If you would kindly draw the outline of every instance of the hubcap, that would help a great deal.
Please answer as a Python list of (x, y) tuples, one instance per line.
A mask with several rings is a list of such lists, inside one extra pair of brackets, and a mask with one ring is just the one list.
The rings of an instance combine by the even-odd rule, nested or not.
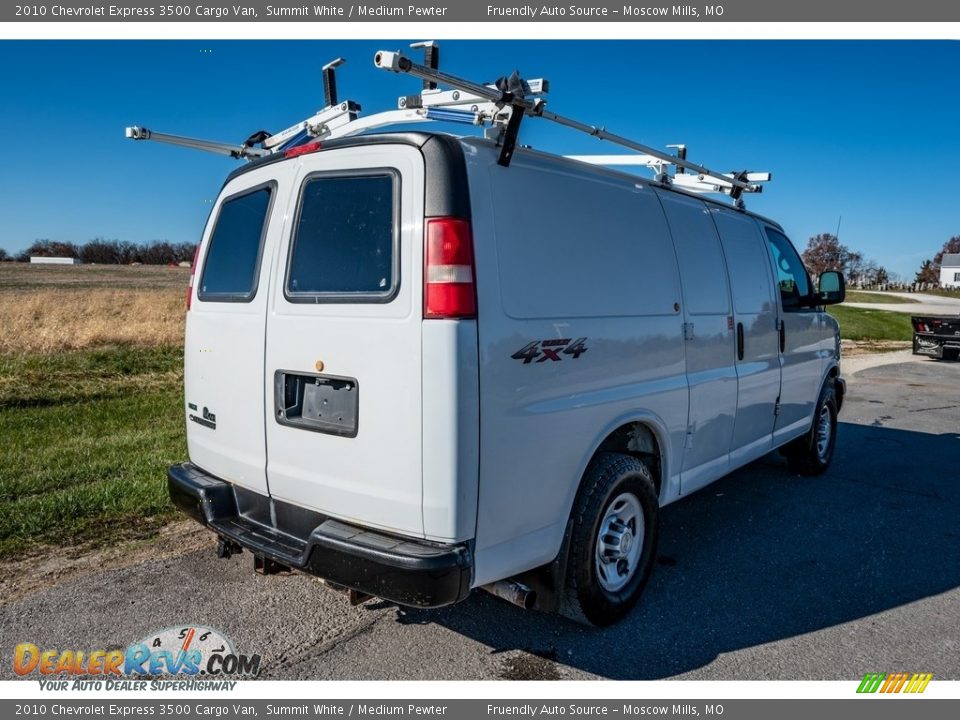
[(829, 408), (825, 405), (821, 410), (818, 418), (816, 434), (816, 449), (820, 460), (825, 460), (830, 449), (831, 437), (832, 419)]
[(627, 492), (619, 495), (609, 504), (600, 524), (596, 544), (596, 555), (595, 559), (598, 581), (604, 589), (614, 592), (624, 587), (634, 575), (638, 564), (643, 545), (644, 535), (644, 521), (639, 499), (632, 493)]

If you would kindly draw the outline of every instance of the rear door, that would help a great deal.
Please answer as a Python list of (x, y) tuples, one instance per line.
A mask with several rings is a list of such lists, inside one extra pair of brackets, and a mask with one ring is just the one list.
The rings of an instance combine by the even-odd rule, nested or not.
[(730, 454), (731, 466), (737, 466), (763, 455), (772, 448), (776, 404), (779, 396), (781, 375), (777, 321), (777, 306), (772, 284), (769, 259), (757, 223), (750, 217), (731, 209), (714, 208), (712, 212), (721, 240), (729, 273), (734, 310), (734, 324), (738, 386), (737, 408)]
[(304, 155), (292, 164), (297, 167), (296, 185), (286, 210), (291, 222), (280, 246), (276, 276), (271, 292), (266, 338), (266, 366), (260, 384), (265, 399), (269, 486), (272, 497), (349, 521), (410, 535), (422, 535), (421, 386), (422, 263), (424, 164), (421, 154), (413, 147), (381, 144), (328, 150)]
[(265, 323), (270, 285), (270, 266), (283, 231), (285, 205), (292, 186), (292, 169), (280, 164), (244, 172), (226, 185), (214, 207), (200, 246), (187, 321), (184, 364), (188, 447), (191, 461), (211, 474), (262, 494), (267, 493), (263, 394)]

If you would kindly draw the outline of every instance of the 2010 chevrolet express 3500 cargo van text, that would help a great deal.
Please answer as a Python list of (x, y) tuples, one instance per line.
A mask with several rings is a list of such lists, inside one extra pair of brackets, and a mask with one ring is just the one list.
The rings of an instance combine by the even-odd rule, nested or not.
[[(262, 570), (292, 566), (351, 590), (414, 606), (435, 607), (463, 600), (473, 588), (485, 587), (519, 602), (597, 624), (612, 623), (631, 609), (648, 578), (655, 555), (659, 508), (780, 447), (800, 473), (819, 474), (830, 464), (845, 385), (840, 375), (838, 326), (822, 306), (844, 299), (843, 278), (826, 272), (815, 290), (795, 249), (777, 223), (679, 188), (706, 184), (735, 196), (755, 188), (741, 175), (720, 175), (682, 159), (657, 155), (649, 162), (675, 165), (674, 176), (660, 171), (657, 181), (515, 146), (518, 116), (546, 115), (530, 84), (513, 77), (492, 88), (453, 80), (480, 94), (471, 101), (430, 87), (398, 113), (429, 119), (430, 112), (488, 114), (499, 133), (491, 140), (422, 132), (368, 134), (334, 133), (332, 123), (256, 139), (267, 152), (226, 179), (199, 246), (188, 304), (185, 356), (185, 397), (190, 461), (169, 468), (172, 501), (219, 535), (222, 555), (248, 548)], [(448, 80), (452, 78), (391, 52), (376, 58), (382, 68)], [(353, 104), (338, 102), (326, 107), (359, 124)]]

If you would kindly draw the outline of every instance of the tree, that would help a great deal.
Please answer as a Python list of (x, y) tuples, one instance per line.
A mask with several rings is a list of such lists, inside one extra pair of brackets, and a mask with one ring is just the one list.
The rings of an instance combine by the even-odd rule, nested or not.
[(946, 254), (955, 254), (960, 253), (960, 236), (954, 236), (947, 240), (944, 244), (940, 251), (935, 254), (932, 260), (925, 260), (916, 275), (916, 282), (927, 282), (938, 283), (940, 278), (940, 272), (943, 256)]
[(18, 258), (24, 256), (28, 259), (32, 256), (43, 257), (63, 257), (78, 258), (78, 249), (73, 243), (44, 239), (38, 239), (19, 255)]
[(939, 270), (935, 268), (931, 260), (925, 260), (916, 274), (915, 282), (920, 283), (935, 283), (939, 282)]
[(862, 254), (852, 251), (846, 246), (841, 244), (835, 235), (828, 233), (821, 233), (809, 239), (807, 247), (802, 254), (802, 259), (808, 270), (813, 277), (817, 277), (825, 271), (830, 270), (840, 270), (846, 275), (851, 276), (862, 269), (863, 259)]
[(109, 241), (102, 238), (96, 238), (89, 241), (79, 249), (79, 254), (81, 259), (84, 263), (99, 264), (117, 264), (119, 261), (119, 244), (117, 240)]
[(955, 254), (960, 253), (960, 236), (954, 236), (945, 242), (941, 250), (933, 257), (933, 263), (939, 278), (939, 274), (944, 254)]
[(6, 250), (2, 248), (0, 248), (0, 262), (5, 261), (9, 259), (9, 256)]

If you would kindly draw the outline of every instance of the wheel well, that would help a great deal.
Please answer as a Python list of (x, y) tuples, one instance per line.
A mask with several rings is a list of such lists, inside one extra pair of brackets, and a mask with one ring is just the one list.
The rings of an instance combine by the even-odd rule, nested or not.
[(624, 425), (616, 429), (600, 444), (594, 456), (602, 452), (612, 452), (630, 455), (638, 459), (646, 465), (653, 477), (658, 498), (661, 490), (662, 469), (660, 448), (654, 433), (646, 424), (636, 421)]
[[(836, 399), (837, 411), (839, 412), (842, 407), (844, 399), (844, 388), (842, 384), (834, 384), (834, 390)], [(838, 378), (840, 373), (838, 365), (831, 368), (828, 374), (828, 379), (832, 381)]]

